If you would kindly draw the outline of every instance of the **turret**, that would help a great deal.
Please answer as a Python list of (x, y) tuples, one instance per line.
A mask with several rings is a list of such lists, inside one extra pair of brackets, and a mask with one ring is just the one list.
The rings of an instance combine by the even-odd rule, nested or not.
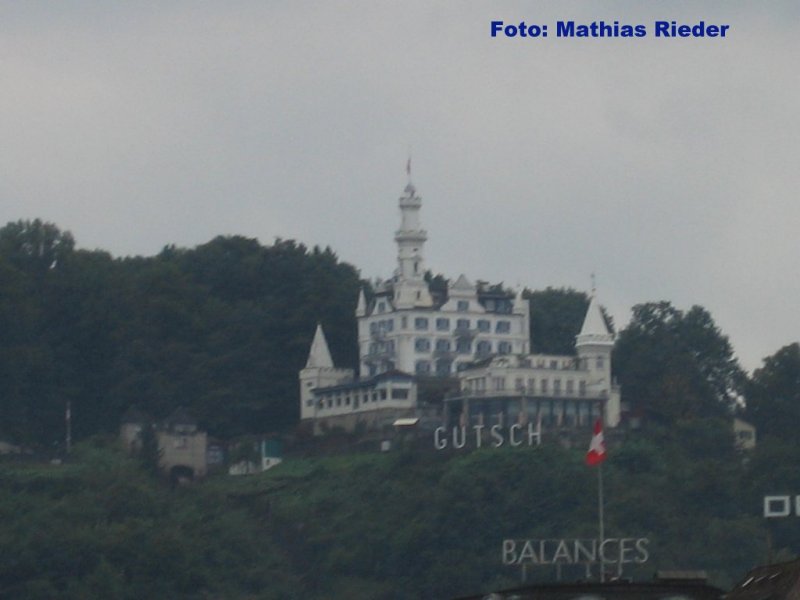
[(614, 344), (614, 336), (609, 330), (596, 296), (593, 291), (581, 330), (576, 339), (576, 350), (579, 358), (590, 374), (588, 384), (593, 391), (601, 393), (607, 397), (605, 416), (605, 423), (612, 428), (618, 424), (620, 416), (620, 407), (619, 394), (615, 392), (611, 377), (611, 356)]
[(417, 195), (414, 186), (409, 182), (404, 191), (404, 195), (399, 198), (399, 205), (401, 213), (401, 225), (394, 235), (398, 246), (398, 266), (394, 290), (394, 306), (399, 309), (419, 307), (429, 307), (433, 304), (427, 283), (424, 279), (424, 260), (423, 251), (427, 235), (426, 231), (421, 228), (419, 216), (419, 211), (421, 207), (421, 197)]
[(335, 368), (321, 324), (318, 323), (310, 349), (305, 368), (299, 372), (300, 390), (300, 411), (301, 419), (313, 418), (315, 414), (314, 398), (313, 389), (335, 385), (352, 380), (354, 374), (352, 369), (339, 369)]
[(363, 288), (360, 288), (359, 292), (355, 314), (356, 317), (362, 317), (366, 316), (366, 300)]

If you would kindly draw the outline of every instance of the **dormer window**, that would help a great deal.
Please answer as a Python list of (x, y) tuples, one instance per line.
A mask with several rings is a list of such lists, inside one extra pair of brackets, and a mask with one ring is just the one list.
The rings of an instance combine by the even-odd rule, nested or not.
[(457, 301), (457, 311), (462, 312), (467, 312), (469, 309), (469, 301), (465, 300), (461, 300)]

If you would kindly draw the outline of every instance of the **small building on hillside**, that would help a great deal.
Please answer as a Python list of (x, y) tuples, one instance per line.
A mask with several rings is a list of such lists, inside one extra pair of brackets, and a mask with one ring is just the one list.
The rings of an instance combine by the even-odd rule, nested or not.
[(157, 423), (135, 407), (130, 407), (122, 417), (120, 437), (127, 450), (133, 454), (141, 452), (147, 429), (151, 429), (158, 448), (160, 470), (174, 481), (192, 480), (204, 477), (207, 472), (207, 433), (199, 429), (196, 419), (183, 408), (179, 408), (166, 419)]
[(160, 453), (159, 466), (164, 472), (169, 474), (172, 479), (179, 480), (183, 479), (190, 480), (204, 477), (207, 472), (207, 433), (198, 429), (198, 424), (195, 418), (180, 406), (173, 414), (162, 422), (156, 430), (156, 435)]
[(269, 438), (250, 444), (248, 442), (240, 443), (234, 451), (235, 460), (228, 468), (228, 475), (248, 475), (261, 473), (280, 464), (283, 460), (283, 442), (279, 439)]

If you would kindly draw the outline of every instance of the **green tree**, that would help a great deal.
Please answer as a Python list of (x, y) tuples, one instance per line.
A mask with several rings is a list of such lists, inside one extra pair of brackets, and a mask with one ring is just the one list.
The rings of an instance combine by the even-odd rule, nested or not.
[(0, 256), (4, 256), (11, 262), (20, 268), (41, 274), (58, 265), (74, 250), (74, 240), (70, 232), (61, 232), (56, 225), (37, 220), (23, 220), (8, 223), (5, 227), (0, 228)]
[(614, 368), (622, 385), (623, 395), (632, 405), (668, 419), (722, 416), (730, 414), (743, 386), (744, 374), (737, 362), (727, 337), (718, 329), (709, 313), (702, 307), (694, 306), (687, 312), (676, 309), (668, 302), (639, 304), (633, 308), (633, 318), (619, 336), (614, 353)]
[(525, 290), (523, 297), (528, 299), (530, 304), (530, 331), (532, 352), (556, 354), (574, 354), (575, 338), (580, 331), (589, 303), (588, 295), (570, 288), (548, 288), (541, 291)]
[(800, 344), (792, 343), (778, 350), (775, 354), (764, 359), (762, 367), (755, 370), (748, 386), (747, 401), (745, 416), (756, 426), (759, 437), (772, 436), (788, 441), (797, 440), (800, 429)]

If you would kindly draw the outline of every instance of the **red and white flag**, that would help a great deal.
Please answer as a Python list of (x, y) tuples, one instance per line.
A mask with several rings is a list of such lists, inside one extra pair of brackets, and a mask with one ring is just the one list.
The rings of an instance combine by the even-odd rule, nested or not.
[(589, 449), (586, 456), (586, 463), (591, 466), (596, 466), (603, 462), (607, 456), (602, 427), (602, 419), (598, 418), (595, 423)]

